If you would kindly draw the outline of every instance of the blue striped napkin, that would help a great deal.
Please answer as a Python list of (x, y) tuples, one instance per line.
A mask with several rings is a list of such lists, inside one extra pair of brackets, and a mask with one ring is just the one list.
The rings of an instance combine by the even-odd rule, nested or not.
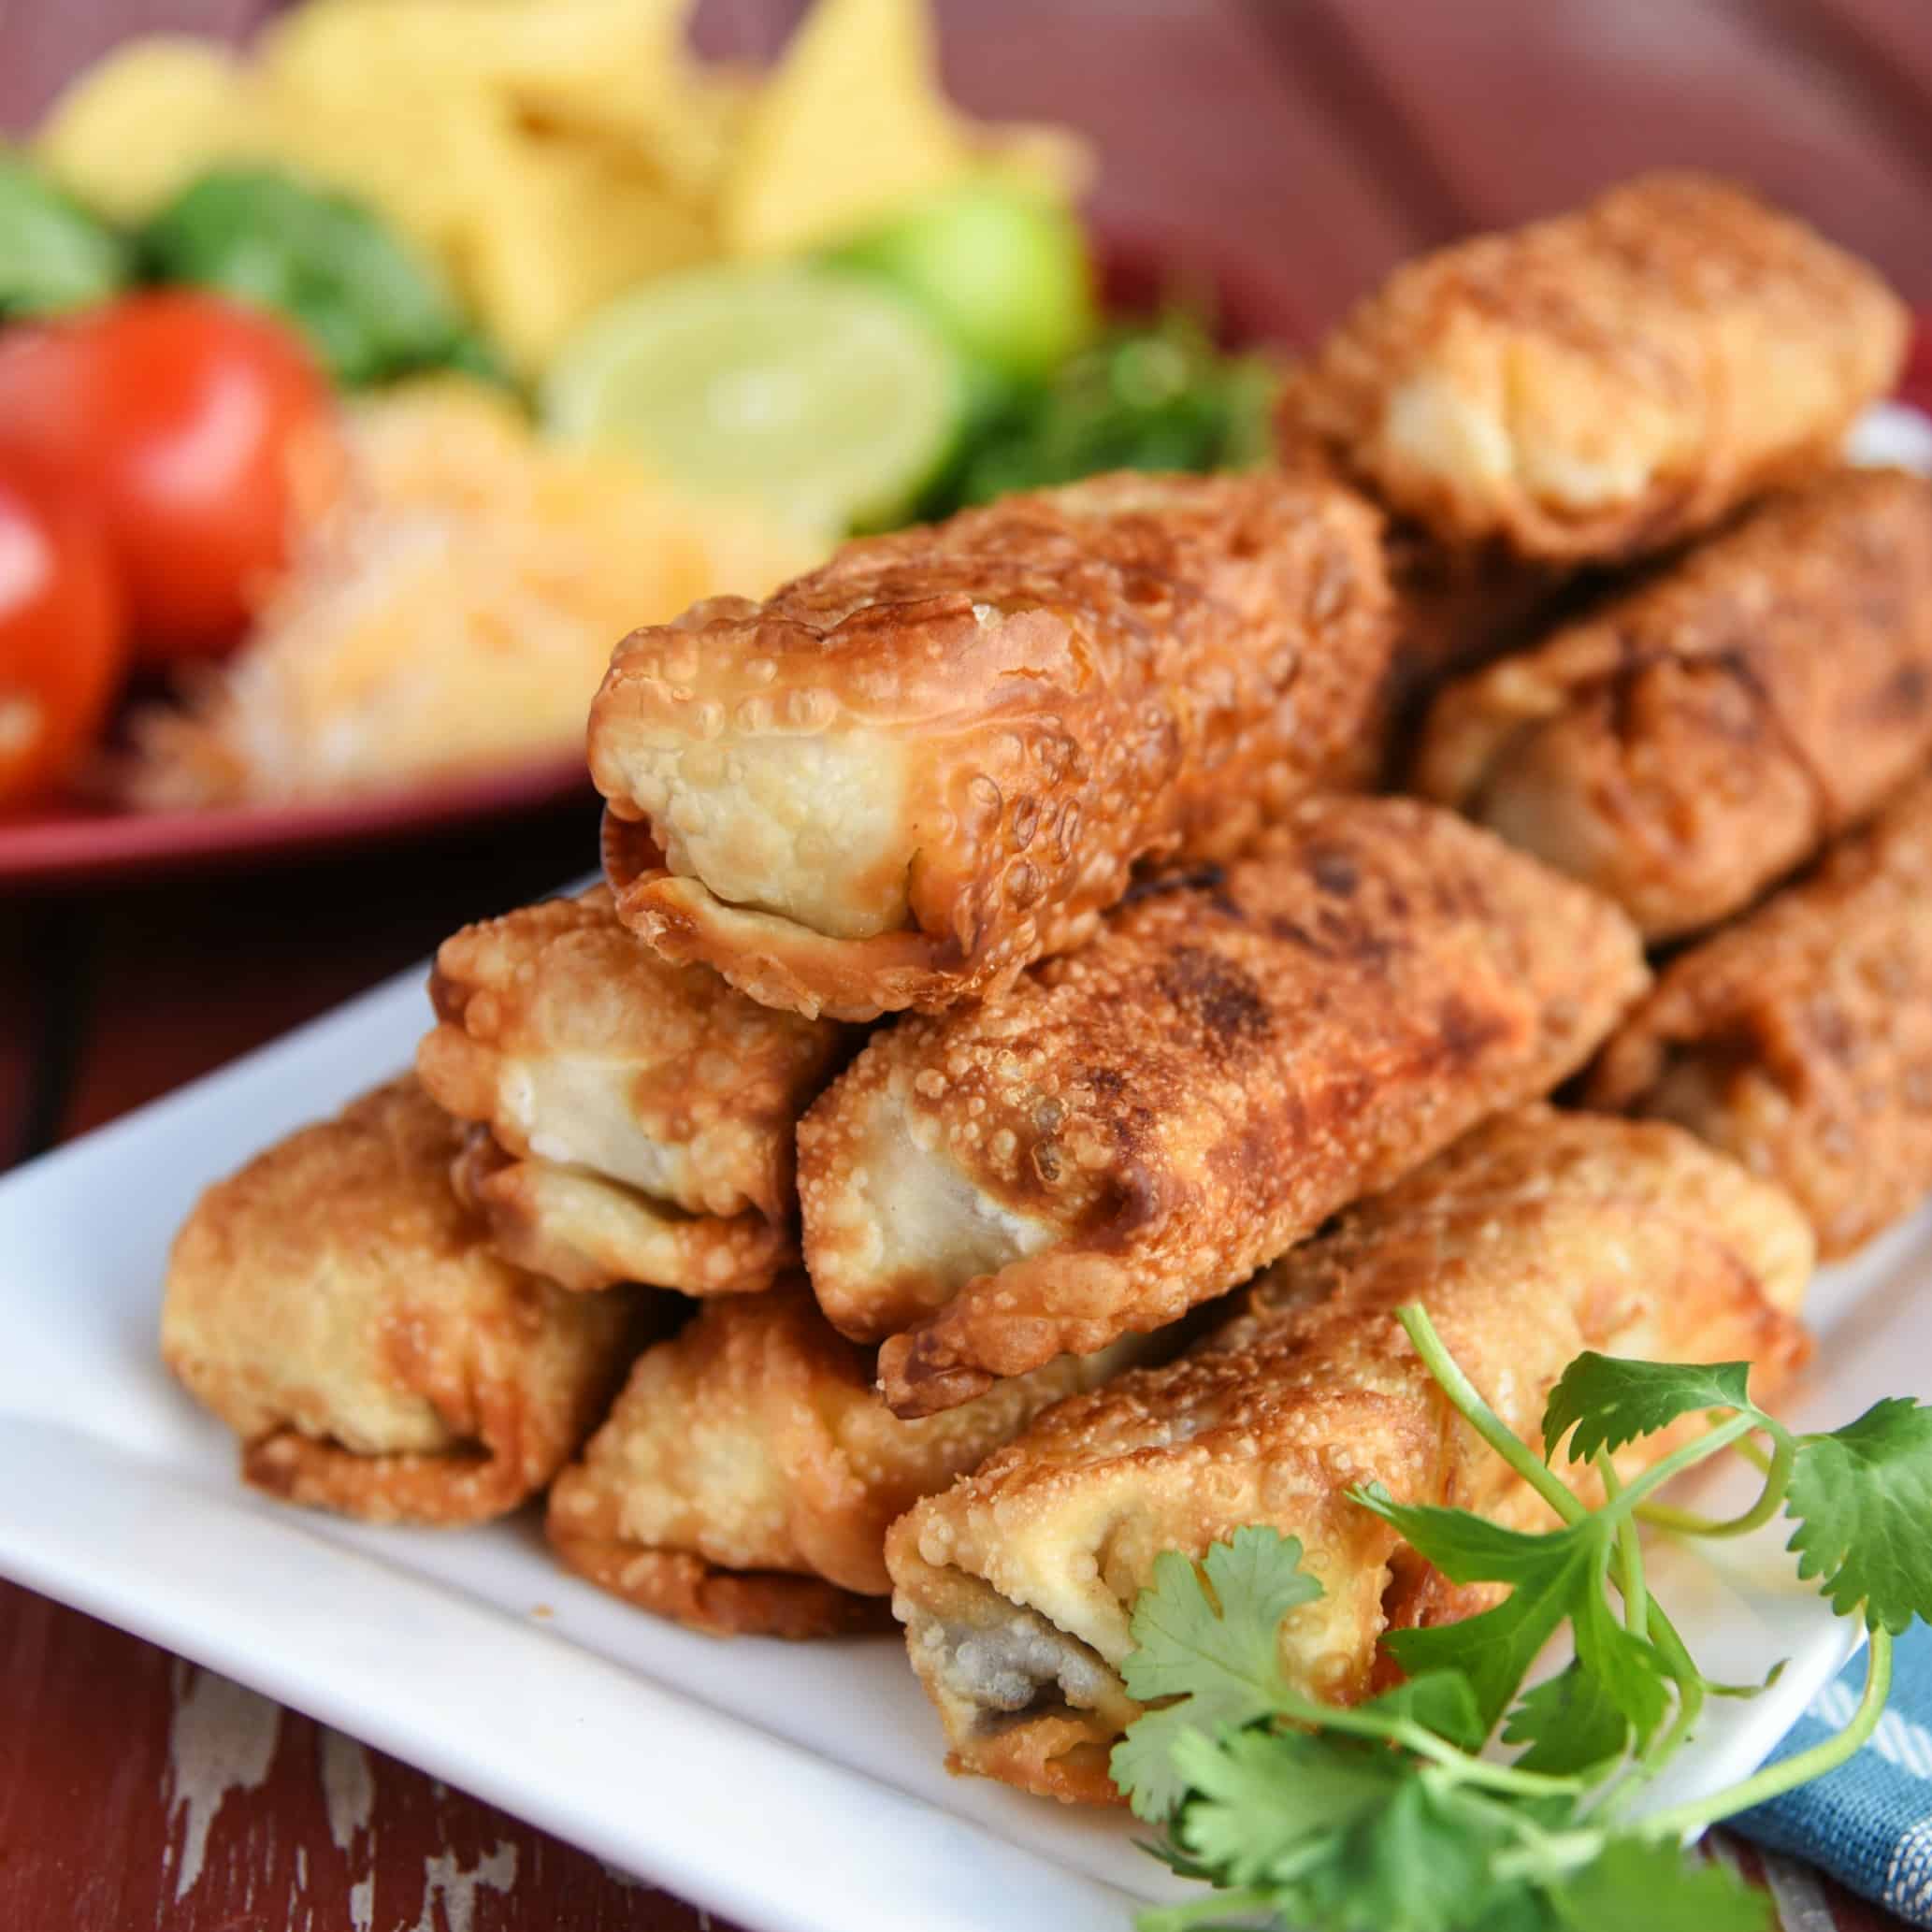
[[(1873, 1737), (1853, 1760), (1830, 1775), (1728, 1821), (1728, 1828), (1771, 1850), (1795, 1855), (1827, 1871), (1851, 1889), (1914, 1925), (1932, 1927), (1932, 1629), (1916, 1622), (1896, 1645), (1890, 1703)], [(1818, 1695), (1772, 1756), (1772, 1763), (1817, 1743), (1845, 1724), (1858, 1702), (1865, 1679), (1863, 1651)]]

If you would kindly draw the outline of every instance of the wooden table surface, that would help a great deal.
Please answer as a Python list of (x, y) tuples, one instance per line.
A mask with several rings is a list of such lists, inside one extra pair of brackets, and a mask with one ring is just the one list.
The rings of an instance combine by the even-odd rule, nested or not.
[[(948, 79), (961, 101), (989, 114), (1063, 119), (1088, 130), (1105, 157), (1096, 212), (1143, 228), (1179, 230), (1238, 253), (1315, 328), (1405, 253), (1467, 230), (1550, 210), (1645, 165), (1690, 162), (1744, 176), (1877, 262), (1914, 303), (1932, 301), (1932, 6), (1912, 0), (940, 0)], [(0, 1584), (0, 1925), (26, 1932), (691, 1932), (707, 1915), (292, 1712), (27, 1592)], [(454, 926), (532, 898), (591, 863), (594, 814), (575, 806), (425, 843), (249, 873), (0, 900), (0, 1167), (80, 1133), (280, 1033), (426, 953)], [(267, 10), (261, 0), (0, 0), (0, 129), (23, 130), (66, 76), (124, 34), (157, 24), (238, 36)], [(713, 51), (769, 55), (800, 8), (785, 0), (703, 0), (699, 37)], [(1781, 1860), (1766, 1871), (1789, 1932), (1890, 1924)]]

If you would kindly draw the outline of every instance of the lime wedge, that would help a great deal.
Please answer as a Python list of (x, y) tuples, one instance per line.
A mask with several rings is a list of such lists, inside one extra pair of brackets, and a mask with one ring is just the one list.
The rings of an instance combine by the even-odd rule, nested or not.
[(813, 527), (880, 526), (902, 516), (952, 452), (965, 415), (966, 375), (958, 355), (917, 310), (888, 292), (848, 277), (795, 264), (712, 267), (661, 278), (598, 311), (561, 350), (541, 387), (541, 409), (546, 427), (566, 439), (627, 450), (664, 476), (707, 491), (757, 497)]

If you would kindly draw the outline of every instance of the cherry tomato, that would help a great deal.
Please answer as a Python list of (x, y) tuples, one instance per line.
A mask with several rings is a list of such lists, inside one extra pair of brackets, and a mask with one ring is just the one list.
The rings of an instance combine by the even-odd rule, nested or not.
[(98, 526), (78, 505), (0, 472), (0, 808), (51, 789), (69, 774), (104, 721), (125, 667), (126, 646), (121, 599), (110, 552)]
[(65, 489), (100, 516), (123, 583), (137, 661), (155, 663), (218, 654), (238, 640), (259, 589), (285, 558), (292, 524), (292, 469), (306, 440), (333, 438), (327, 387), (297, 339), (274, 321), (193, 291), (138, 294), (70, 321), (9, 330), (0, 340), (0, 459)]

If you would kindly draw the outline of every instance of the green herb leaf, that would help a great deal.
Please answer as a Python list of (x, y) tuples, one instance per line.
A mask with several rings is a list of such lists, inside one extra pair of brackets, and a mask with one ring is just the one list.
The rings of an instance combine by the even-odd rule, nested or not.
[(1530, 1667), (1572, 1608), (1582, 1568), (1561, 1563), (1531, 1579), (1518, 1583), (1507, 1599), (1496, 1608), (1466, 1621), (1388, 1633), (1383, 1645), (1406, 1671), (1458, 1670), (1468, 1679), (1485, 1736), (1509, 1707)]
[(1853, 1421), (1828, 1435), (1803, 1437), (1796, 1453), (1785, 1507), (1797, 1524), (1788, 1547), (1798, 1553), (1801, 1578), (1822, 1577), (1824, 1592), (1839, 1616), (1861, 1608), (1867, 1624), (1900, 1635), (1915, 1616), (1932, 1622), (1932, 1549), (1925, 1530), (1932, 1519), (1932, 1409), (1904, 1397), (1881, 1401)]
[(1265, 355), (1223, 355), (1199, 316), (1175, 309), (1149, 324), (1125, 324), (1062, 363), (1043, 381), (1021, 386), (978, 423), (955, 467), (923, 508), (935, 515), (1014, 491), (1051, 486), (1112, 469), (1198, 471), (1245, 468), (1268, 459), (1273, 450), (1272, 412), (1280, 370)]
[(1593, 1519), (1541, 1536), (1510, 1530), (1462, 1510), (1396, 1504), (1377, 1485), (1354, 1492), (1356, 1500), (1384, 1519), (1453, 1582), (1504, 1581), (1515, 1587), (1498, 1607), (1465, 1621), (1389, 1633), (1383, 1645), (1408, 1672), (1458, 1671), (1468, 1680), (1485, 1736), (1508, 1708), (1535, 1660), (1555, 1631), (1594, 1594), (1601, 1602), (1603, 1576), (1613, 1533)]
[(296, 325), (337, 382), (350, 385), (376, 382), (415, 370), (456, 365), (475, 373), (494, 366), (435, 265), (391, 233), (372, 211), (353, 198), (271, 167), (221, 167), (195, 180), (153, 219), (141, 238), (151, 262), (165, 278), (198, 284), (278, 313)]
[(1514, 1842), (1506, 1808), (1474, 1800), (1452, 1783), (1424, 1771), (1396, 1783), (1385, 1804), (1348, 1834), (1336, 1857), (1315, 1873), (1305, 1894), (1311, 1919), (1288, 1919), (1289, 1924), (1316, 1923), (1371, 1932), (1455, 1932), (1493, 1924), (1506, 1896), (1524, 1889), (1492, 1876), (1494, 1855)]
[(127, 283), (132, 265), (123, 241), (14, 153), (0, 151), (0, 318), (58, 312), (106, 300)]
[(1189, 1730), (1212, 1734), (1222, 1726), (1241, 1726), (1267, 1714), (1289, 1695), (1278, 1665), (1277, 1634), (1281, 1620), (1294, 1608), (1320, 1596), (1320, 1583), (1301, 1569), (1301, 1542), (1264, 1527), (1245, 1527), (1228, 1542), (1212, 1545), (1199, 1565), (1177, 1551), (1163, 1551), (1155, 1562), (1152, 1583), (1137, 1598), (1131, 1627), (1136, 1647), (1122, 1669), (1128, 1694), (1144, 1702), (1174, 1697), (1177, 1701), (1148, 1712), (1131, 1726), (1109, 1761), (1112, 1775), (1138, 1815), (1155, 1823), (1169, 1816), (1187, 1788), (1174, 1763), (1177, 1741)]
[(1191, 1730), (1175, 1742), (1176, 1764), (1191, 1795), (1178, 1822), (1177, 1838), (1188, 1852), (1216, 1870), (1224, 1883), (1290, 1882), (1307, 1868), (1313, 1858), (1333, 1854), (1337, 1835), (1386, 1806), (1406, 1777), (1402, 1762), (1387, 1751), (1356, 1749), (1340, 1740), (1302, 1734), (1254, 1730), (1211, 1738)]
[(1437, 1671), (1410, 1677), (1391, 1690), (1364, 1702), (1359, 1709), (1363, 1715), (1384, 1715), (1391, 1722), (1414, 1722), (1462, 1751), (1478, 1751), (1486, 1736), (1468, 1680), (1460, 1671)]
[(1579, 1665), (1597, 1681), (1602, 1693), (1628, 1722), (1633, 1745), (1640, 1750), (1649, 1740), (1669, 1709), (1671, 1675), (1657, 1646), (1632, 1632), (1614, 1615), (1600, 1575), (1572, 1607), (1572, 1621)]
[(1608, 1763), (1624, 1753), (1630, 1736), (1629, 1722), (1598, 1676), (1574, 1659), (1564, 1670), (1525, 1693), (1510, 1714), (1503, 1733), (1504, 1742), (1529, 1746), (1515, 1761), (1519, 1768), (1554, 1775), (1580, 1773)]
[(1551, 1461), (1566, 1432), (1572, 1432), (1567, 1452), (1570, 1462), (1586, 1462), (1600, 1450), (1613, 1451), (1638, 1438), (1661, 1431), (1684, 1415), (1716, 1407), (1752, 1410), (1747, 1389), (1750, 1363), (1675, 1364), (1613, 1358), (1588, 1350), (1569, 1364), (1548, 1399), (1542, 1427), (1546, 1460)]
[(1736, 1872), (1717, 1861), (1694, 1862), (1674, 1844), (1622, 1837), (1610, 1842), (1601, 1854), (1554, 1887), (1553, 1902), (1562, 1925), (1585, 1932), (1766, 1932), (1773, 1923), (1768, 1896), (1750, 1887)]
[(1352, 1500), (1374, 1512), (1399, 1531), (1406, 1542), (1459, 1585), (1486, 1580), (1521, 1582), (1534, 1580), (1565, 1560), (1565, 1550), (1595, 1545), (1604, 1537), (1588, 1521), (1550, 1534), (1519, 1532), (1465, 1510), (1433, 1506), (1398, 1504), (1380, 1483), (1372, 1483), (1349, 1492)]

